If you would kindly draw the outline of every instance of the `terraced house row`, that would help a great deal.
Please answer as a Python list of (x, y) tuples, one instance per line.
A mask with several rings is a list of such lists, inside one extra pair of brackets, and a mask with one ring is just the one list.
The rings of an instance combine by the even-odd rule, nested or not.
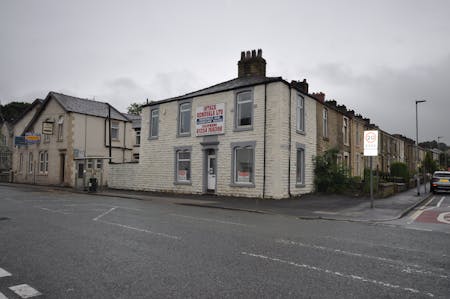
[(363, 131), (370, 129), (380, 129), (380, 154), (374, 161), (375, 169), (388, 173), (390, 164), (396, 161), (408, 163), (413, 171), (416, 164), (413, 152), (414, 142), (406, 137), (386, 133), (361, 116), (334, 101), (326, 101), (324, 93), (309, 93), (307, 80), (287, 82), (282, 77), (266, 77), (266, 63), (261, 50), (241, 52), (237, 78), (184, 95), (146, 104), (142, 112), (142, 139), (140, 147), (140, 159), (138, 164), (116, 165), (111, 166), (110, 186), (116, 188), (187, 193), (209, 193), (234, 196), (246, 196), (278, 199), (314, 192), (314, 157), (332, 148), (339, 149), (338, 162), (349, 168), (349, 175), (362, 177), (368, 163), (363, 154)]
[[(13, 145), (12, 169), (14, 181), (43, 184), (61, 184), (85, 189), (91, 178), (113, 188), (154, 191), (254, 197), (279, 199), (314, 192), (314, 157), (334, 147), (338, 150), (338, 162), (349, 168), (349, 175), (362, 177), (369, 163), (363, 154), (363, 131), (376, 128), (380, 133), (380, 155), (374, 159), (374, 169), (387, 174), (392, 163), (397, 161), (407, 163), (413, 173), (416, 162), (414, 141), (403, 136), (389, 134), (359, 115), (334, 101), (326, 101), (324, 93), (310, 93), (306, 80), (288, 82), (281, 77), (267, 77), (265, 60), (260, 49), (241, 53), (237, 78), (180, 96), (145, 104), (140, 119), (122, 114), (107, 104), (51, 92), (45, 100), (36, 102), (18, 123), (10, 137), (38, 134), (45, 137), (37, 144)], [(426, 150), (421, 149), (421, 160)]]

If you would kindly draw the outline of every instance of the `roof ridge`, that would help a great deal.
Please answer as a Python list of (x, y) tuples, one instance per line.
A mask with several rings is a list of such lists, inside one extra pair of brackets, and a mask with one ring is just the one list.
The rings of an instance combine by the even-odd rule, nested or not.
[[(67, 97), (76, 98), (76, 99), (100, 103), (107, 104), (109, 103), (105, 101), (101, 101), (85, 98), (83, 98), (66, 94), (59, 92), (50, 91), (49, 93), (63, 96)], [(112, 104), (111, 106), (113, 107)]]

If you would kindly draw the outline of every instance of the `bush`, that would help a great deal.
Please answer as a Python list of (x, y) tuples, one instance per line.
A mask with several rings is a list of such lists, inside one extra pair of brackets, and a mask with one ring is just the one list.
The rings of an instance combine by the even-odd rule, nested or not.
[(334, 193), (341, 193), (348, 190), (351, 184), (351, 180), (347, 176), (348, 170), (342, 166), (337, 164), (337, 157), (338, 149), (331, 149), (326, 151), (323, 156), (319, 156), (315, 157), (315, 180), (314, 180), (317, 192)]
[(405, 183), (409, 181), (410, 176), (409, 172), (408, 167), (405, 163), (399, 162), (395, 162), (391, 164), (390, 168), (391, 176), (396, 177), (402, 177)]

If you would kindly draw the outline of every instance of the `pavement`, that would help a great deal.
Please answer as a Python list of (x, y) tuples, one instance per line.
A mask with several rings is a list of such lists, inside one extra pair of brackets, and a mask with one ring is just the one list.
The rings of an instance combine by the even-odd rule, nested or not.
[[(383, 199), (374, 199), (372, 209), (370, 197), (351, 197), (343, 195), (315, 194), (310, 194), (297, 198), (277, 200), (267, 199), (229, 197), (210, 195), (187, 195), (126, 190), (106, 189), (90, 194), (100, 196), (109, 196), (123, 198), (127, 198), (180, 205), (222, 209), (288, 216), (304, 219), (319, 219), (341, 221), (364, 222), (378, 222), (389, 221), (401, 218), (430, 197), (432, 193), (423, 193), (423, 184), (421, 189), (421, 195), (417, 197), (417, 190), (413, 188)], [(71, 188), (40, 186), (32, 186), (36, 188), (57, 189), (74, 192)], [(427, 192), (430, 187), (427, 183)], [(19, 184), (6, 184), (19, 186)]]

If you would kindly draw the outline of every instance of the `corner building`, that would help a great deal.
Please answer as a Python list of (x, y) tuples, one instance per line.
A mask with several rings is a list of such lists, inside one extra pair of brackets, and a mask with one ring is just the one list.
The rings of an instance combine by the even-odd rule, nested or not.
[(181, 96), (147, 104), (142, 111), (141, 143), (139, 164), (129, 165), (113, 165), (109, 182), (111, 187), (116, 188), (197, 194), (210, 193), (219, 195), (270, 198), (278, 199), (313, 192), (313, 157), (316, 153), (316, 100), (308, 94), (308, 85), (305, 80), (288, 82), (279, 77), (266, 77), (266, 62), (262, 56), (262, 50), (241, 52), (241, 58), (238, 64), (238, 78)]

